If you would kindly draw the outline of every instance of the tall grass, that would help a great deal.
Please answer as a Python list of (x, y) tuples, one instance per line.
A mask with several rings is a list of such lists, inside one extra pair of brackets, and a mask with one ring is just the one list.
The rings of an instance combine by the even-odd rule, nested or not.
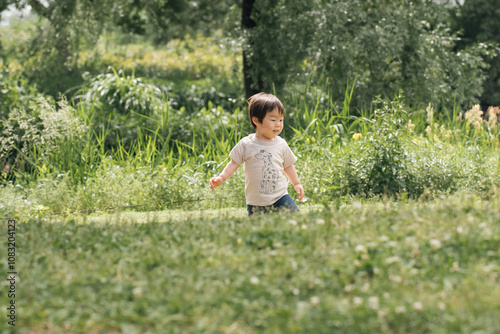
[[(8, 119), (6, 135), (1, 138), (11, 149), (2, 156), (9, 159), (12, 171), (3, 174), (4, 192), (13, 192), (25, 200), (24, 208), (42, 204), (54, 211), (90, 210), (109, 207), (141, 204), (144, 210), (215, 196), (206, 187), (207, 179), (221, 171), (233, 146), (251, 130), (245, 111), (238, 108), (230, 112), (212, 104), (196, 113), (172, 108), (168, 96), (155, 93), (147, 98), (148, 103), (137, 102), (148, 87), (134, 77), (115, 72), (113, 77), (95, 80), (85, 96), (92, 97), (72, 105), (62, 99), (57, 106), (45, 101), (32, 110), (21, 111)], [(486, 118), (479, 118), (480, 111), (475, 107), (466, 112), (459, 112), (458, 107), (449, 113), (445, 110), (437, 114), (430, 105), (426, 110), (408, 110), (402, 95), (390, 100), (375, 100), (371, 111), (350, 111), (350, 105), (354, 84), (346, 86), (345, 100), (340, 104), (330, 100), (319, 88), (307, 86), (302, 94), (292, 94), (290, 100), (284, 100), (287, 107), (289, 131), (284, 131), (299, 159), (297, 166), (310, 200), (331, 202), (346, 196), (389, 196), (400, 198), (432, 197), (466, 188), (487, 193), (499, 184), (498, 140), (497, 109), (491, 109)], [(240, 205), (243, 193), (241, 173), (237, 173), (217, 195), (230, 197), (222, 206)], [(78, 131), (62, 131), (56, 119), (64, 121)], [(112, 99), (120, 96), (128, 98), (115, 105)], [(26, 124), (37, 130), (23, 133)], [(106, 91), (104, 100), (96, 94), (100, 91)], [(133, 105), (146, 106), (137, 111)], [(111, 118), (119, 113), (124, 118)], [(63, 199), (63, 194), (74, 200)], [(201, 203), (208, 207), (214, 204)]]

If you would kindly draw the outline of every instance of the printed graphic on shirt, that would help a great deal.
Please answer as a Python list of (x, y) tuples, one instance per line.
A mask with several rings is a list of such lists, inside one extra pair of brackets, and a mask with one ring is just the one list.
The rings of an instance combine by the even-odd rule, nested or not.
[(273, 167), (272, 163), (272, 159), (273, 155), (265, 150), (260, 150), (260, 153), (255, 155), (256, 158), (263, 161), (264, 163), (262, 170), (262, 177), (261, 188), (259, 192), (265, 194), (272, 194), (276, 191), (277, 183), (279, 176), (279, 171)]

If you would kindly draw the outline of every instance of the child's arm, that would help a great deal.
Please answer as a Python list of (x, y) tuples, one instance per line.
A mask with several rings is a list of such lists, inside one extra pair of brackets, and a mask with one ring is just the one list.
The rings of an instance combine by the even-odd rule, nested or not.
[(233, 160), (231, 160), (220, 175), (216, 177), (211, 178), (210, 181), (210, 186), (212, 190), (215, 190), (215, 188), (221, 185), (225, 181), (238, 169), (240, 165), (238, 164)]
[(303, 201), (302, 200), (304, 196), (304, 190), (301, 184), (299, 179), (295, 168), (294, 165), (292, 165), (284, 169), (284, 171), (286, 175), (294, 187), (296, 191), (299, 195), (299, 201)]

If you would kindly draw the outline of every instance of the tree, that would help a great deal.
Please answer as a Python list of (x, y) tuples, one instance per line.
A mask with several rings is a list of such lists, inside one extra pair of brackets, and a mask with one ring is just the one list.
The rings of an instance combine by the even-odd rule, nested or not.
[[(252, 70), (251, 60), (248, 54), (248, 51), (244, 49), (242, 52), (243, 68), (244, 81), (245, 93), (246, 99), (259, 92), (263, 84), (259, 78), (255, 79), (255, 84), (251, 74)], [(242, 9), (242, 16), (241, 27), (245, 33), (251, 29), (255, 28), (256, 24), (252, 17), (252, 10), (256, 0), (243, 0)]]
[[(465, 0), (462, 5), (457, 8), (459, 9), (454, 11), (456, 15), (454, 16), (455, 30), (459, 32), (460, 39), (456, 49), (461, 50), (479, 43), (500, 43), (500, 20), (498, 19), (500, 15), (500, 0)], [(490, 53), (490, 57), (487, 58), (487, 62), (491, 66), (486, 79), (484, 92), (481, 97), (481, 104), (485, 107), (492, 105), (500, 105), (500, 56)]]
[(245, 88), (247, 98), (257, 91), (279, 91), (287, 84), (293, 84), (297, 74), (315, 68), (317, 73), (327, 74), (329, 81), (328, 94), (335, 100), (343, 100), (346, 83), (356, 81), (353, 103), (355, 107), (369, 109), (372, 99), (376, 96), (392, 97), (402, 88), (409, 104), (415, 107), (424, 107), (431, 103), (438, 105), (444, 103), (449, 106), (457, 103), (467, 105), (477, 102), (477, 97), (481, 94), (484, 77), (484, 62), (480, 56), (489, 50), (485, 48), (467, 48), (459, 53), (454, 51), (457, 38), (451, 33), (447, 7), (435, 1), (427, 0), (414, 1), (358, 0), (333, 1), (319, 0), (306, 1), (299, 0), (291, 2), (282, 0), (244, 0), (242, 10), (243, 57)]
[(297, 0), (292, 2), (283, 0), (244, 0), (242, 7), (243, 61), (244, 71), (245, 93), (247, 98), (257, 92), (262, 91), (272, 92), (274, 90), (281, 90), (290, 74), (298, 72), (302, 62), (308, 54), (308, 46), (314, 31), (314, 27), (311, 23), (312, 7), (313, 2), (305, 0)]

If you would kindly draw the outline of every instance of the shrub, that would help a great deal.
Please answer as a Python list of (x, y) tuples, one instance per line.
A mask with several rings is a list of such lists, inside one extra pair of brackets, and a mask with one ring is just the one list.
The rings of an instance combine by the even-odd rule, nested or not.
[[(10, 75), (0, 72), (0, 121), (2, 121), (8, 118), (9, 112), (16, 108), (25, 108), (29, 106), (30, 102), (42, 95), (37, 91), (35, 87), (28, 84), (27, 80), (19, 76)], [(2, 123), (0, 122), (0, 130), (2, 130)]]
[(173, 81), (200, 80), (198, 79), (213, 77), (231, 77), (240, 71), (237, 54), (234, 50), (229, 49), (215, 38), (203, 37), (201, 34), (194, 37), (187, 35), (182, 40), (178, 39), (171, 40), (165, 47), (154, 50), (145, 50), (143, 45), (130, 45), (125, 52), (114, 52), (104, 54), (102, 58), (104, 64), (116, 68), (122, 69), (129, 73), (134, 72), (139, 76), (165, 79)]
[(3, 121), (3, 131), (0, 137), (0, 162), (6, 165), (4, 171), (9, 172), (14, 165), (21, 171), (34, 172), (37, 168), (39, 173), (44, 168), (59, 170), (67, 170), (71, 165), (73, 169), (77, 167), (81, 158), (81, 153), (86, 144), (85, 138), (86, 126), (76, 115), (76, 111), (65, 99), (61, 99), (56, 105), (49, 99), (39, 98), (31, 103), (29, 108), (15, 109), (10, 113), (8, 118)]
[(381, 106), (374, 111), (374, 118), (372, 128), (361, 140), (353, 142), (352, 147), (345, 160), (343, 173), (345, 176), (343, 188), (354, 194), (383, 194), (393, 195), (407, 190), (408, 171), (407, 166), (407, 154), (402, 146), (406, 136), (406, 127), (408, 118), (401, 96), (390, 102), (380, 100), (376, 102)]
[(216, 106), (219, 106), (226, 110), (233, 110), (237, 108), (244, 109), (246, 106), (242, 93), (242, 89), (239, 84), (226, 79), (222, 78), (217, 80), (206, 79), (197, 81), (196, 84), (175, 86), (175, 91), (172, 86), (168, 89), (169, 101), (171, 106), (176, 109), (185, 108), (189, 114), (197, 112), (203, 108), (208, 108), (210, 103)]
[(155, 120), (159, 119), (165, 103), (161, 90), (157, 87), (151, 84), (144, 83), (141, 78), (137, 78), (133, 75), (126, 75), (121, 71), (116, 71), (112, 68), (112, 73), (102, 74), (95, 77), (88, 78), (87, 83), (81, 88), (75, 99), (79, 105), (83, 107), (92, 120), (94, 131), (104, 137), (106, 149), (116, 148), (121, 145), (128, 149), (137, 138), (140, 131), (145, 131), (156, 128)]

